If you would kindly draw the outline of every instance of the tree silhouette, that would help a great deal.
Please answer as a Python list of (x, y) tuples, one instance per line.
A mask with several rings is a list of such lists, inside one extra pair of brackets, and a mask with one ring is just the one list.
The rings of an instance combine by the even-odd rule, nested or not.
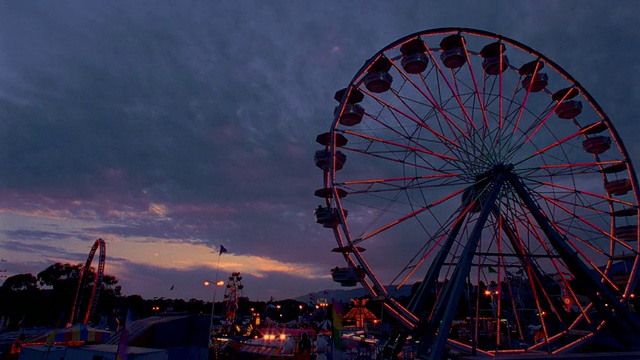
[(19, 291), (32, 290), (37, 289), (37, 280), (35, 276), (29, 273), (27, 274), (20, 274), (9, 277), (6, 279), (0, 288), (4, 291)]
[(24, 326), (27, 324), (39, 324), (41, 320), (46, 313), (42, 305), (42, 298), (41, 293), (37, 287), (36, 277), (31, 274), (17, 274), (6, 279), (0, 289), (0, 315), (6, 319), (10, 319), (9, 324), (10, 328), (14, 329), (20, 326)]

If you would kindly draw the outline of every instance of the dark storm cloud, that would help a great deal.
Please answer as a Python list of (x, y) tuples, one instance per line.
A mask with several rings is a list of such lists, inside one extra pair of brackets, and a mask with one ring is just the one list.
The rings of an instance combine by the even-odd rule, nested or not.
[[(303, 99), (305, 69), (291, 60), (290, 42), (264, 36), (258, 26), (236, 34), (227, 30), (234, 27), (202, 16), (218, 9), (209, 8), (201, 15), (194, 9), (174, 9), (167, 6), (122, 5), (103, 9), (73, 6), (43, 5), (38, 9), (12, 9), (13, 16), (3, 25), (16, 35), (2, 40), (12, 50), (5, 60), (17, 79), (8, 90), (2, 114), (7, 120), (3, 129), (9, 141), (3, 143), (4, 185), (10, 189), (37, 189), (61, 197), (84, 198), (100, 194), (124, 193), (130, 196), (145, 192), (149, 198), (166, 201), (221, 200), (252, 199), (273, 191), (267, 182), (275, 167), (292, 182), (310, 167), (309, 154), (299, 145), (309, 142), (304, 124), (310, 120), (314, 95)], [(24, 17), (33, 17), (29, 23), (23, 21)]]
[[(91, 231), (120, 238), (144, 237), (227, 246), (233, 253), (265, 256), (280, 260), (333, 265), (341, 259), (328, 251), (336, 244), (330, 231), (315, 224), (311, 213), (320, 200), (311, 195), (322, 183), (322, 174), (312, 163), (316, 135), (329, 129), (334, 105), (333, 92), (345, 86), (369, 57), (393, 40), (424, 29), (455, 26), (474, 27), (500, 33), (539, 50), (566, 69), (593, 94), (616, 124), (634, 156), (640, 149), (634, 135), (637, 129), (635, 109), (628, 105), (640, 102), (640, 73), (634, 52), (640, 27), (635, 18), (639, 5), (568, 1), (544, 1), (517, 3), (511, 1), (438, 3), (419, 1), (398, 3), (361, 1), (339, 2), (208, 2), (128, 1), (98, 2), (65, 1), (52, 3), (7, 2), (0, 4), (0, 190), (4, 209), (37, 213), (62, 212), (69, 218), (92, 221)], [(18, 231), (4, 234), (9, 239), (37, 239), (37, 234)], [(275, 279), (281, 286), (297, 286), (297, 280)], [(167, 271), (164, 276), (177, 280), (184, 276)]]
[(86, 254), (82, 255), (76, 253), (72, 253), (67, 251), (63, 248), (55, 246), (40, 244), (36, 246), (31, 245), (33, 244), (16, 241), (5, 241), (0, 243), (5, 251), (16, 251), (24, 253), (37, 254), (42, 256), (51, 257), (65, 257), (80, 260), (84, 257), (86, 259)]
[(68, 238), (71, 234), (49, 231), (33, 230), (7, 230), (5, 231), (1, 231), (1, 233), (13, 239), (22, 240), (22, 241), (27, 240), (27, 241), (36, 240), (46, 242), (54, 241)]

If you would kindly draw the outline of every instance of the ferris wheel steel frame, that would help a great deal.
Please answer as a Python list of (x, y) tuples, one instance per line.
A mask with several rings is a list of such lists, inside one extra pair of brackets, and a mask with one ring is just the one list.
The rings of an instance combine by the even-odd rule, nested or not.
[[(330, 130), (319, 143), (326, 147), (325, 154), (316, 155), (316, 165), (324, 170), (324, 187), (315, 194), (325, 198), (326, 219), (318, 222), (331, 229), (348, 267), (362, 272), (362, 277), (352, 278), (363, 285), (405, 329), (389, 342), (385, 356), (396, 357), (409, 335), (419, 338), (418, 358), (437, 359), (448, 344), (493, 357), (501, 351), (479, 348), (475, 340), (470, 346), (447, 339), (457, 310), (458, 301), (450, 301), (470, 294), (468, 287), (475, 270), (480, 291), (481, 257), (495, 256), (498, 272), (498, 289), (509, 273), (504, 258), (514, 256), (524, 270), (535, 301), (544, 337), (542, 341), (527, 347), (527, 351), (547, 351), (550, 355), (571, 352), (589, 341), (605, 327), (628, 350), (640, 337), (640, 322), (627, 306), (637, 284), (640, 265), (637, 218), (640, 201), (638, 181), (627, 151), (611, 121), (588, 91), (565, 70), (541, 53), (517, 41), (487, 31), (465, 28), (440, 28), (411, 34), (388, 45), (371, 57), (356, 74), (347, 87), (336, 94), (337, 105)], [(439, 241), (428, 251), (421, 247), (418, 259), (401, 270), (394, 280), (401, 279), (396, 289), (405, 284), (420, 266), (426, 271), (408, 305), (401, 304), (374, 273), (374, 269), (362, 253), (361, 245), (451, 200), (462, 198), (460, 207), (447, 218), (438, 218), (438, 230), (431, 235)], [(385, 190), (373, 190), (376, 184), (399, 182), (397, 194), (414, 186), (422, 192), (421, 184), (411, 183), (420, 180), (435, 190), (458, 185), (457, 189), (420, 204), (408, 206), (411, 210), (376, 228), (353, 234), (343, 198), (374, 194), (380, 201)], [(436, 173), (413, 178), (404, 173), (395, 177), (359, 178), (350, 173), (351, 178), (343, 181), (337, 173), (345, 166), (346, 157), (340, 150), (369, 161), (386, 161)], [(563, 325), (566, 315), (561, 314), (545, 288), (543, 280), (549, 275), (538, 262), (548, 257), (547, 267), (571, 274), (572, 286), (565, 277), (559, 280), (579, 309), (578, 317)], [(456, 163), (464, 145), (472, 149), (467, 155), (474, 167), (455, 169), (476, 180), (456, 183), (445, 179), (463, 177), (423, 160), (430, 157), (443, 164)], [(631, 269), (622, 285), (615, 284), (611, 270), (617, 257), (631, 259)], [(408, 57), (403, 48), (412, 41), (419, 49), (410, 60), (427, 69), (411, 73), (399, 65)], [(607, 191), (603, 195), (580, 183), (590, 173), (598, 174)], [(594, 122), (583, 126), (577, 119), (583, 106), (571, 99), (579, 95), (586, 101)], [(540, 71), (546, 65), (554, 77), (570, 86), (553, 93), (548, 89), (547, 74)], [(510, 98), (502, 87), (506, 71), (519, 74), (514, 91)], [(506, 50), (517, 51), (520, 57), (534, 59), (519, 69), (510, 63), (505, 55)], [(572, 142), (579, 139), (592, 161), (570, 162), (576, 152)], [(533, 87), (542, 85), (537, 91), (549, 96), (551, 102), (538, 113), (532, 108), (542, 100), (533, 99)], [(573, 123), (578, 129), (563, 137), (564, 125), (553, 125), (550, 119), (554, 114)], [(479, 51), (468, 50), (466, 36), (477, 42), (483, 39), (494, 42)], [(447, 51), (459, 56), (460, 66), (444, 64)], [(480, 245), (488, 230), (498, 238), (492, 245)], [(363, 98), (375, 107), (373, 115), (358, 107)], [(541, 163), (523, 171), (517, 166), (533, 159)], [(574, 290), (579, 287), (590, 303), (583, 306)], [(347, 147), (345, 135), (367, 145)], [(393, 87), (390, 72), (401, 75), (401, 85)], [(612, 184), (623, 181), (626, 192), (619, 194)], [(505, 155), (500, 154), (500, 140), (509, 141)], [(458, 47), (445, 49), (447, 39), (460, 42)], [(419, 129), (412, 133), (402, 126), (404, 120)], [(597, 267), (593, 258), (607, 258), (603, 268)], [(412, 106), (430, 109), (432, 115), (418, 113)], [(428, 46), (431, 39), (441, 39), (440, 48)], [(610, 158), (602, 156), (608, 145), (615, 151)], [(515, 159), (518, 152), (533, 151), (529, 157)], [(527, 129), (520, 123), (533, 116), (534, 121)], [(435, 293), (437, 303), (428, 307), (427, 299)], [(376, 137), (376, 131), (392, 134), (393, 138)], [(608, 252), (605, 245), (596, 244), (596, 239), (609, 240)], [(388, 91), (396, 97), (387, 101), (381, 93)], [(530, 238), (540, 242), (534, 255)], [(431, 89), (427, 81), (438, 80), (437, 89)], [(548, 180), (532, 180), (536, 171)], [(445, 266), (448, 280), (439, 286)], [(476, 318), (479, 310), (480, 293), (476, 293)], [(552, 333), (546, 326), (555, 321), (552, 327), (563, 328)], [(384, 146), (386, 152), (372, 150), (376, 144)], [(500, 86), (485, 89), (491, 79)], [(442, 91), (451, 91), (451, 96), (443, 101)], [(573, 221), (589, 229), (577, 231)], [(603, 132), (610, 136), (608, 142), (598, 135)], [(542, 136), (548, 136), (552, 142), (543, 144)], [(430, 138), (417, 136), (418, 131), (424, 131)], [(482, 155), (495, 157), (483, 163)], [(497, 248), (497, 254), (480, 251)], [(525, 91), (523, 98), (517, 98), (517, 91)], [(494, 57), (485, 56), (485, 52), (497, 52)], [(500, 346), (500, 322), (496, 324)], [(497, 314), (500, 319), (500, 291)], [(513, 124), (512, 135), (505, 130)], [(426, 138), (430, 147), (419, 142)], [(423, 262), (432, 259), (428, 269)], [(544, 319), (545, 310), (553, 315)], [(582, 338), (573, 334), (583, 330)], [(486, 60), (478, 67), (480, 56)], [(518, 135), (515, 146), (510, 142)], [(363, 202), (350, 203), (364, 207)], [(623, 229), (632, 234), (623, 236)], [(373, 125), (358, 125), (368, 121)]]
[(242, 296), (242, 290), (244, 286), (241, 281), (242, 279), (240, 272), (234, 272), (228, 277), (228, 281), (225, 288), (224, 298), (225, 304), (225, 319), (226, 325), (229, 331), (236, 323), (237, 317), (237, 312), (239, 308), (239, 300)]
[[(103, 281), (106, 258), (106, 244), (103, 239), (99, 238), (94, 243), (91, 248), (84, 266), (82, 266), (71, 314), (71, 324), (74, 324), (80, 321), (84, 324), (87, 324), (93, 317), (96, 310)], [(95, 278), (93, 283), (88, 306), (84, 316), (81, 316), (81, 303), (82, 293), (85, 288), (91, 272), (91, 267), (95, 254), (99, 249), (98, 264)]]

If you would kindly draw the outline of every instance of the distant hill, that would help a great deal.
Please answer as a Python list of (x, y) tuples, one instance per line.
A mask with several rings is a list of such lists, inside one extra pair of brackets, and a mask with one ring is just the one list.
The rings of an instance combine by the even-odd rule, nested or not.
[[(353, 298), (359, 298), (369, 294), (363, 287), (352, 287), (354, 288), (342, 289), (331, 289), (314, 292), (299, 296), (293, 299), (294, 300), (307, 303), (312, 302), (319, 298), (326, 298), (330, 304), (334, 299), (337, 302), (349, 302)], [(412, 285), (404, 285), (397, 291), (393, 292), (394, 296), (401, 297), (410, 295)], [(387, 287), (387, 291), (391, 291), (392, 287)]]

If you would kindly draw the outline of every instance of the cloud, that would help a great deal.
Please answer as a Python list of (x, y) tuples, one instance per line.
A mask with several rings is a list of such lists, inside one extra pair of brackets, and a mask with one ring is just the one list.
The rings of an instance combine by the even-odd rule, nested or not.
[[(638, 127), (632, 104), (640, 102), (640, 70), (634, 55), (640, 26), (634, 17), (639, 7), (633, 3), (615, 5), (551, 1), (519, 4), (503, 0), (486, 3), (468, 1), (437, 4), (420, 1), (398, 3), (361, 1), (309, 3), (226, 3), (149, 1), (97, 3), (66, 1), (51, 3), (0, 3), (0, 50), (0, 87), (0, 245), (13, 256), (15, 269), (41, 265), (49, 249), (56, 259), (79, 260), (98, 236), (108, 240), (108, 260), (118, 267), (126, 292), (146, 291), (142, 295), (165, 296), (160, 279), (146, 283), (156, 275), (175, 282), (210, 273), (218, 244), (224, 244), (232, 253), (222, 271), (242, 266), (259, 297), (282, 288), (283, 294), (316, 286), (338, 286), (327, 281), (327, 269), (344, 261), (329, 250), (336, 245), (332, 232), (314, 223), (312, 212), (322, 200), (312, 196), (314, 190), (323, 186), (322, 172), (313, 165), (314, 136), (329, 129), (335, 104), (333, 93), (347, 84), (366, 60), (391, 41), (423, 29), (450, 26), (476, 27), (509, 36), (549, 56), (585, 85), (610, 116), (634, 159), (639, 149), (634, 137)], [(384, 243), (370, 246), (384, 255)], [(363, 172), (379, 170), (362, 166)]]

